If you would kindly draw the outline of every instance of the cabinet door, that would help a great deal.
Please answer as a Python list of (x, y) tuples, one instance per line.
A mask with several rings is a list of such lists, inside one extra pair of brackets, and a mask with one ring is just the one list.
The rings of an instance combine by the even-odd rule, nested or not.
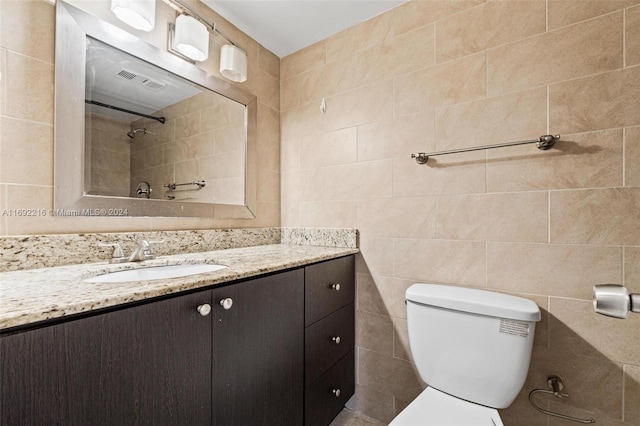
[(209, 425), (211, 420), (211, 394), (210, 389), (211, 367), (211, 316), (203, 317), (195, 310), (199, 304), (212, 302), (210, 290), (147, 304), (24, 332), (0, 337), (0, 383), (2, 391), (0, 410), (0, 425)]
[[(213, 338), (213, 424), (220, 426), (254, 426), (301, 425), (303, 421), (303, 374), (304, 274), (302, 269), (296, 270), (256, 279), (212, 290), (214, 307)], [(220, 301), (228, 298), (232, 300), (232, 306), (227, 310), (220, 305)]]

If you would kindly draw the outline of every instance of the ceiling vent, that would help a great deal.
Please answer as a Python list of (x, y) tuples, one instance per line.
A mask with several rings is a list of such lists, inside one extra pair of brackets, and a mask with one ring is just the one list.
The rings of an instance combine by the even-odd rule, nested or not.
[(160, 81), (154, 80), (145, 76), (137, 74), (123, 68), (118, 72), (114, 75), (127, 80), (132, 81), (145, 87), (152, 90), (159, 90), (165, 87), (167, 85)]

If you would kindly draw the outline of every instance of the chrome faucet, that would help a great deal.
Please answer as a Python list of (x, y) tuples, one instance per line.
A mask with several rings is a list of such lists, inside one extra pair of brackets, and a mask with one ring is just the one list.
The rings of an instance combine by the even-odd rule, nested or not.
[(130, 256), (125, 256), (119, 243), (105, 243), (99, 242), (98, 245), (102, 247), (115, 247), (109, 263), (116, 263), (135, 262), (154, 259), (155, 256), (151, 249), (151, 244), (157, 244), (164, 243), (164, 240), (156, 241), (151, 241), (141, 240), (137, 248), (134, 250)]
[(137, 248), (131, 254), (128, 259), (131, 262), (141, 261), (154, 259), (155, 257), (151, 249), (151, 244), (159, 244), (164, 242), (164, 240), (156, 241), (151, 241), (141, 240)]

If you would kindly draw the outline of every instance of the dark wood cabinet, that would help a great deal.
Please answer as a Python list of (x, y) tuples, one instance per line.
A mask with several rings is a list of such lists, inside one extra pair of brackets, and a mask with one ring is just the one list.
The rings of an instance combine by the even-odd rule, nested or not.
[(1, 386), (0, 425), (167, 425), (171, 424), (208, 425), (211, 418), (211, 321), (197, 312), (197, 305), (211, 302), (211, 291), (205, 291), (5, 336), (0, 339)]
[[(306, 267), (146, 303), (21, 331), (8, 331), (0, 335), (0, 424), (4, 426), (49, 425), (163, 425), (270, 426), (327, 425), (353, 393), (355, 373), (353, 352), (354, 340), (353, 310), (354, 274), (353, 255)], [(316, 310), (313, 294), (325, 288), (330, 293)], [(318, 318), (305, 327), (308, 317), (305, 306)], [(341, 285), (339, 292), (330, 288), (338, 279)], [(209, 304), (210, 313), (197, 308)], [(332, 337), (341, 337), (338, 345)], [(340, 389), (340, 397), (331, 391)]]
[[(302, 350), (304, 343), (303, 325), (304, 275), (302, 268), (292, 271), (260, 278), (246, 282), (212, 290), (213, 296), (213, 355), (214, 375), (212, 380), (214, 409), (213, 424), (219, 426), (256, 426), (301, 425), (303, 420), (303, 382), (304, 358)], [(228, 298), (233, 301), (232, 307), (226, 311), (219, 302)]]
[(342, 409), (347, 401), (355, 393), (355, 361), (354, 357), (355, 335), (354, 321), (355, 283), (354, 256), (349, 256), (305, 267), (305, 426), (326, 426)]

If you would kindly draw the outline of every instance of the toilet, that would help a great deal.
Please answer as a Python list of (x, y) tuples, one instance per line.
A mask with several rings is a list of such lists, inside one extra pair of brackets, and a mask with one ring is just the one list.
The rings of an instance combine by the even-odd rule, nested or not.
[(476, 289), (434, 284), (414, 284), (406, 290), (407, 319), (411, 352), (421, 377), (429, 386), (393, 420), (388, 426), (504, 426), (497, 410), (507, 408), (517, 396), (525, 381), (529, 367), (536, 323), (541, 317), (538, 306), (531, 300), (509, 295)]

